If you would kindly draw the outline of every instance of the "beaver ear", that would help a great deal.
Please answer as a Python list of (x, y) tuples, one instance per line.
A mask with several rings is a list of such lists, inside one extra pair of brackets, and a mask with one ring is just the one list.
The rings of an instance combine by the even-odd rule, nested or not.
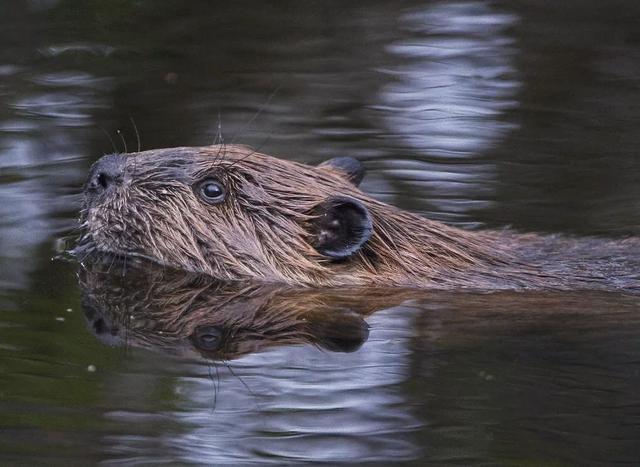
[(331, 197), (316, 207), (313, 211), (314, 218), (311, 225), (311, 231), (313, 238), (313, 246), (321, 254), (334, 259), (344, 259), (356, 253), (367, 241), (371, 237), (373, 229), (371, 216), (367, 208), (358, 200), (347, 197)]
[(365, 169), (361, 162), (354, 158), (350, 157), (337, 157), (328, 160), (318, 165), (319, 168), (328, 168), (336, 170), (347, 178), (347, 180), (356, 186), (359, 186), (365, 174)]

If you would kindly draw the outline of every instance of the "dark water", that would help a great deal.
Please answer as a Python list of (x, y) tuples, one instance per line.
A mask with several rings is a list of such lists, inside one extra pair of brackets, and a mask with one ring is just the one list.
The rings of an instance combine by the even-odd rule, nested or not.
[[(0, 464), (104, 464), (383, 463), (485, 465), (638, 465), (640, 459), (640, 296), (618, 292), (442, 293), (406, 294), (402, 291), (335, 292), (311, 297), (282, 290), (246, 290), (220, 312), (198, 314), (192, 303), (177, 314), (170, 312), (201, 286), (200, 300), (216, 300), (223, 292), (208, 285), (104, 274), (96, 278), (73, 263), (53, 260), (59, 238), (69, 235), (77, 215), (79, 189), (90, 164), (113, 147), (137, 149), (134, 120), (144, 149), (212, 143), (221, 128), (225, 140), (246, 143), (271, 154), (310, 163), (344, 154), (363, 159), (369, 172), (362, 187), (378, 199), (468, 228), (510, 226), (518, 230), (618, 237), (640, 234), (640, 3), (634, 1), (278, 2), (31, 1), (0, 3), (0, 417)], [(265, 328), (274, 318), (303, 316), (306, 328)]]

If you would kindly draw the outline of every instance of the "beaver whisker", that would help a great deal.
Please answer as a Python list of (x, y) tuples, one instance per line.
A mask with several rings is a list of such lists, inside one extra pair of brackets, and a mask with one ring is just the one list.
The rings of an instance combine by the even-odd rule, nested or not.
[(137, 142), (137, 151), (135, 152), (141, 152), (142, 148), (141, 147), (141, 141), (140, 134), (138, 130), (137, 126), (132, 116), (130, 114), (129, 118), (132, 124), (136, 138)]
[(112, 146), (114, 154), (118, 152), (117, 148), (113, 139), (107, 131), (106, 129), (101, 126), (98, 126), (98, 127), (104, 134), (108, 139)]
[(218, 145), (218, 150), (216, 154), (213, 159), (213, 166), (217, 166), (223, 153), (224, 143), (224, 139), (222, 131), (222, 127), (221, 112), (220, 108), (218, 106), (218, 111), (217, 134), (214, 140), (214, 145)]
[[(256, 112), (252, 117), (232, 138), (231, 145), (234, 145), (237, 137), (243, 134), (245, 130), (249, 128), (260, 115), (282, 87), (282, 83), (280, 83), (268, 97), (266, 101)], [(214, 158), (214, 164), (218, 163), (218, 158), (221, 152), (225, 152), (226, 146), (221, 134), (221, 124), (220, 113), (218, 116), (218, 134), (220, 137), (220, 146), (218, 152)], [(258, 146), (254, 152), (246, 155), (243, 159), (240, 159), (231, 164), (227, 169), (230, 169), (237, 164), (242, 162), (242, 160), (247, 158), (261, 149), (271, 138), (271, 133)]]
[(223, 140), (222, 129), (221, 114), (221, 110), (219, 106), (217, 109), (217, 133), (214, 139), (213, 144), (214, 145), (220, 144)]
[[(209, 379), (211, 380), (213, 389), (213, 401), (211, 411), (212, 415), (214, 413), (217, 405), (217, 398), (219, 390), (220, 378), (217, 365), (214, 361), (211, 360), (207, 363)], [(215, 369), (216, 373), (216, 379), (214, 380), (211, 370), (212, 364)]]
[(78, 257), (81, 253), (83, 256), (78, 259), (78, 264), (83, 265), (87, 258), (93, 255), (97, 251), (94, 244), (87, 244), (85, 245), (78, 245), (69, 252), (72, 255)]
[[(136, 124), (132, 116), (128, 116), (131, 122), (136, 136), (137, 144), (137, 153), (141, 152), (141, 138)], [(126, 155), (128, 157), (133, 157), (133, 162), (134, 160), (131, 176), (133, 179), (136, 175), (137, 171), (137, 160), (134, 155), (130, 154)], [(125, 176), (128, 175), (126, 165), (124, 171)]]
[(214, 167), (218, 166), (218, 165), (222, 158), (223, 151), (224, 145), (224, 141), (221, 135), (220, 140), (219, 148), (213, 159), (213, 165)]
[[(108, 225), (103, 225), (91, 231), (86, 232), (79, 239), (74, 247), (69, 253), (75, 256), (84, 255), (77, 260), (81, 264), (89, 257), (97, 253), (105, 253), (113, 257), (112, 264), (119, 256), (125, 260), (129, 257), (136, 258), (151, 262), (164, 268), (168, 266), (165, 262), (153, 256), (134, 251), (121, 250), (112, 248), (106, 248), (96, 242), (95, 235), (108, 230)], [(126, 261), (125, 266), (126, 269)]]
[(119, 136), (120, 137), (124, 147), (124, 153), (122, 154), (128, 154), (128, 150), (125, 138), (124, 139), (123, 132), (119, 129), (117, 129), (116, 132)]
[(228, 170), (232, 169), (234, 166), (243, 162), (251, 156), (258, 153), (266, 143), (270, 140), (271, 136), (271, 134), (269, 134), (256, 149), (249, 153), (245, 156), (233, 162), (227, 169)]
[(242, 135), (244, 131), (250, 127), (253, 123), (261, 114), (282, 87), (283, 83), (280, 83), (270, 94), (267, 99), (263, 104), (248, 122), (233, 136), (230, 144), (232, 145), (235, 144), (237, 137)]
[(112, 255), (111, 261), (110, 265), (107, 268), (106, 272), (108, 275), (111, 271), (111, 270), (116, 262), (118, 258), (116, 255)]
[(261, 408), (258, 402), (257, 396), (255, 392), (252, 390), (250, 388), (242, 378), (234, 372), (229, 362), (225, 360), (222, 360), (222, 363), (226, 366), (229, 371), (231, 375), (238, 379), (245, 388), (253, 398), (254, 404), (255, 404), (257, 409), (261, 411)]

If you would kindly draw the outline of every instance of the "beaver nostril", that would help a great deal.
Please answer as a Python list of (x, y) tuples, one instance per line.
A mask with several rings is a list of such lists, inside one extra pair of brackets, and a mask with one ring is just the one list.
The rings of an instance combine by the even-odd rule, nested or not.
[(124, 168), (124, 158), (119, 155), (108, 155), (97, 161), (93, 166), (86, 185), (87, 190), (94, 193), (100, 193), (105, 191), (121, 181)]
[(116, 181), (113, 176), (105, 172), (97, 172), (94, 176), (90, 178), (88, 185), (89, 190), (97, 192), (101, 192), (106, 190)]
[(100, 186), (105, 189), (111, 184), (114, 180), (111, 176), (103, 172), (102, 172), (98, 174), (97, 181)]

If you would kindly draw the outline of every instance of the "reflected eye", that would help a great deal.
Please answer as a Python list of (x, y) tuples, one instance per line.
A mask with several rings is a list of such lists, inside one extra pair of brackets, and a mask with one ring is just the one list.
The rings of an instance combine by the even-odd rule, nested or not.
[(214, 326), (197, 326), (190, 338), (195, 347), (200, 350), (211, 351), (219, 350), (223, 343), (223, 330)]
[(199, 184), (198, 191), (199, 194), (204, 201), (215, 204), (224, 201), (226, 193), (224, 188), (218, 180), (214, 179), (206, 179)]

